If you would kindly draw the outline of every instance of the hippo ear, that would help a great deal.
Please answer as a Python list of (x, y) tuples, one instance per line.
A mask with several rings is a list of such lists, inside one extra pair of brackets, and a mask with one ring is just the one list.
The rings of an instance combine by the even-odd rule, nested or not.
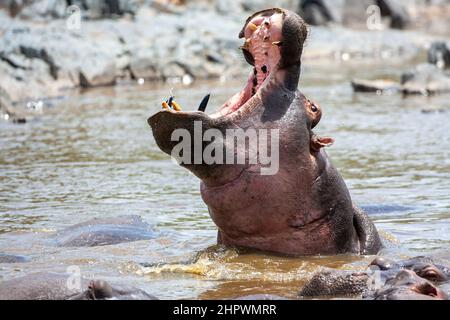
[(311, 138), (310, 144), (311, 150), (318, 152), (321, 148), (330, 146), (334, 143), (334, 139), (330, 137), (321, 137), (314, 135)]

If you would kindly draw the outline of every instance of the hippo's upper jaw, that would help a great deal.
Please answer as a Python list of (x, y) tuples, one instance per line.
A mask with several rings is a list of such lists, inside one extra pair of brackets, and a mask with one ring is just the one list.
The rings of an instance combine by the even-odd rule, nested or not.
[[(307, 36), (307, 26), (296, 13), (274, 8), (258, 12), (248, 18), (239, 36), (245, 40), (242, 49), (245, 58), (253, 67), (248, 80), (242, 91), (231, 98), (216, 112), (209, 115), (202, 111), (185, 112), (168, 109), (158, 112), (148, 120), (157, 144), (164, 152), (177, 158), (182, 166), (186, 167), (202, 180), (201, 188), (202, 198), (208, 206), (210, 214), (219, 229), (219, 241), (224, 244), (235, 245), (294, 255), (331, 254), (347, 252), (364, 252), (359, 244), (367, 244), (366, 240), (359, 237), (361, 231), (354, 224), (355, 212), (347, 188), (337, 172), (331, 164), (322, 148), (334, 142), (331, 138), (320, 138), (313, 134), (312, 129), (321, 119), (321, 109), (298, 90), (303, 44)], [(212, 149), (215, 161), (207, 161), (201, 156)], [(181, 141), (189, 146), (180, 149)], [(262, 155), (270, 155), (268, 163)], [(241, 138), (244, 144), (234, 143)]]
[[(243, 89), (228, 100), (214, 113), (208, 114), (203, 111), (183, 112), (170, 109), (164, 109), (148, 119), (148, 123), (152, 128), (156, 143), (166, 153), (173, 156), (173, 151), (179, 140), (173, 140), (174, 131), (181, 128), (189, 131), (191, 136), (195, 137), (195, 122), (200, 123), (202, 136), (207, 129), (217, 129), (224, 133), (227, 129), (240, 128), (269, 128), (278, 127), (278, 124), (272, 125), (273, 121), (279, 120), (285, 114), (295, 98), (300, 74), (300, 59), (307, 34), (306, 25), (299, 16), (291, 12), (277, 8), (273, 8), (258, 12), (249, 17), (239, 35), (240, 38), (245, 38), (241, 48), (244, 56), (253, 68)], [(220, 186), (238, 177), (247, 166), (236, 165), (226, 166), (197, 163), (194, 158), (194, 148), (192, 148), (192, 161), (180, 163), (194, 173), (206, 184), (212, 186)], [(246, 161), (249, 156), (245, 155)]]

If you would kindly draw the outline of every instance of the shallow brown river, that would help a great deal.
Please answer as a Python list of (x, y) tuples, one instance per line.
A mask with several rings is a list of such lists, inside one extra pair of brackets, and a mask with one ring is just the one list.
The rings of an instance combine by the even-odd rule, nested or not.
[[(147, 117), (158, 110), (161, 101), (170, 94), (171, 85), (148, 84), (94, 90), (46, 103), (42, 114), (23, 126), (0, 121), (0, 252), (27, 255), (33, 259), (27, 264), (0, 265), (0, 277), (6, 279), (38, 271), (66, 271), (68, 266), (79, 266), (83, 275), (136, 285), (163, 299), (194, 298), (229, 298), (254, 293), (273, 293), (293, 298), (305, 280), (322, 266), (345, 269), (362, 268), (373, 258), (348, 255), (327, 257), (288, 258), (256, 253), (239, 253), (234, 250), (215, 247), (216, 230), (200, 197), (198, 180), (186, 170), (173, 164), (156, 146), (146, 121)], [(374, 94), (353, 94), (349, 81), (355, 75), (360, 78), (399, 74), (403, 68), (390, 66), (357, 65), (338, 65), (322, 67), (305, 66), (301, 86), (304, 93), (322, 106), (324, 115), (316, 132), (334, 137), (337, 142), (327, 151), (347, 182), (354, 200), (368, 210), (385, 240), (383, 255), (396, 258), (416, 255), (433, 254), (450, 258), (450, 96), (424, 97), (378, 96)], [(58, 248), (48, 239), (56, 230), (96, 217), (116, 216), (124, 214), (140, 215), (158, 231), (157, 239), (95, 248)], [(240, 89), (242, 81), (215, 82), (197, 82), (192, 87), (172, 86), (179, 103), (186, 109), (193, 110), (205, 94), (211, 92), (210, 111)], [(431, 108), (441, 111), (422, 112)]]

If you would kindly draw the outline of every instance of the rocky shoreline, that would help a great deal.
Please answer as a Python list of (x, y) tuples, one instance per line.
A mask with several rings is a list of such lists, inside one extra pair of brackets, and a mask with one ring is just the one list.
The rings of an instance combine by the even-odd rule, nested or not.
[[(242, 75), (242, 69), (246, 64), (239, 51), (242, 41), (237, 37), (243, 21), (251, 12), (271, 5), (269, 1), (238, 1), (232, 4), (222, 1), (201, 1), (193, 3), (182, 1), (167, 1), (159, 0), (147, 5), (130, 2), (129, 7), (118, 14), (109, 11), (105, 18), (89, 9), (81, 17), (79, 28), (70, 27), (71, 12), (64, 6), (54, 4), (50, 1), (28, 1), (37, 2), (17, 13), (15, 18), (11, 17), (7, 10), (0, 10), (0, 108), (5, 117), (19, 122), (26, 116), (19, 116), (18, 109), (34, 108), (40, 99), (64, 96), (71, 89), (114, 85), (124, 82), (167, 81), (188, 84), (197, 79), (220, 78), (224, 80)], [(356, 61), (360, 59), (373, 59), (389, 61), (398, 59), (403, 62), (420, 54), (431, 41), (433, 37), (412, 31), (401, 31), (389, 29), (378, 31), (350, 29), (341, 25), (311, 27), (311, 35), (304, 54), (304, 61), (309, 64), (318, 61)], [(284, 6), (292, 9), (299, 8), (299, 1), (282, 1)]]

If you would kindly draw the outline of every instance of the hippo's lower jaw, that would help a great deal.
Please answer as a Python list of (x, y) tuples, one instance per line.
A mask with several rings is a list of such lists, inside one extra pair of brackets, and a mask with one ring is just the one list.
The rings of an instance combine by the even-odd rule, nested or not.
[[(322, 148), (332, 143), (332, 138), (319, 138), (311, 131), (321, 118), (321, 109), (297, 90), (300, 73), (300, 60), (307, 33), (306, 25), (297, 14), (281, 9), (274, 8), (255, 13), (246, 22), (240, 34), (245, 40), (242, 48), (245, 58), (254, 67), (243, 90), (234, 96), (216, 112), (209, 115), (202, 111), (184, 112), (167, 109), (159, 112), (148, 119), (157, 144), (166, 154), (182, 157), (181, 164), (202, 180), (201, 191), (203, 199), (208, 206), (210, 214), (219, 229), (219, 242), (286, 254), (303, 255), (345, 253), (343, 252), (374, 253), (379, 249), (380, 245), (376, 230), (365, 214), (354, 208), (343, 180), (331, 164)], [(208, 162), (202, 156), (212, 144), (211, 140), (220, 145), (215, 154), (232, 155), (233, 162)], [(263, 174), (263, 169), (267, 164), (259, 157), (263, 154), (270, 155), (271, 174)], [(227, 137), (229, 131), (237, 132), (244, 141), (243, 146), (235, 143), (236, 136)], [(257, 143), (250, 142), (248, 148), (245, 141), (253, 135), (259, 139)], [(220, 138), (204, 139), (211, 132), (219, 133)], [(180, 139), (189, 146), (180, 151)], [(199, 145), (196, 139), (199, 134), (203, 139)], [(266, 141), (265, 149), (261, 149), (261, 141)], [(206, 106), (202, 102), (201, 111)]]

